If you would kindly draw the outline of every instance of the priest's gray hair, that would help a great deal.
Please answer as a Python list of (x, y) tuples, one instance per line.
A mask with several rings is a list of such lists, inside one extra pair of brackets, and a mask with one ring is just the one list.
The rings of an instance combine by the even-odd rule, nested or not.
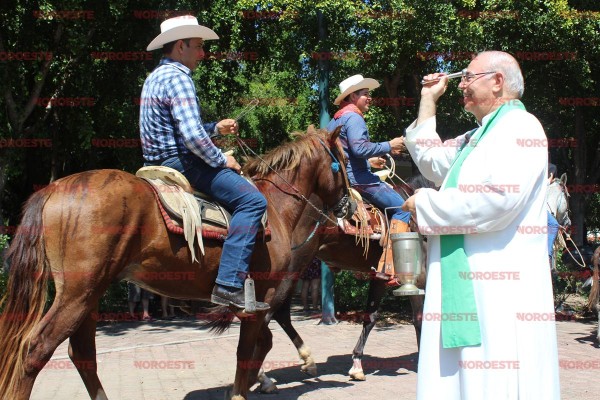
[(521, 98), (524, 92), (524, 81), (521, 70), (518, 63), (514, 57), (506, 52), (498, 51), (485, 51), (478, 54), (477, 57), (481, 55), (486, 55), (489, 71), (499, 71), (503, 74), (505, 81), (504, 85), (509, 93), (519, 99)]

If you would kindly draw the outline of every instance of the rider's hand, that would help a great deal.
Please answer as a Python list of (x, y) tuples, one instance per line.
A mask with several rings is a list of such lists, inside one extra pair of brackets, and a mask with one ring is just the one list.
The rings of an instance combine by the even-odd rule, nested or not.
[(369, 164), (374, 168), (381, 168), (385, 167), (386, 163), (386, 161), (384, 158), (378, 157), (373, 157), (368, 159)]
[(240, 173), (241, 169), (241, 167), (234, 157), (230, 155), (227, 155), (226, 158), (227, 161), (226, 162), (225, 167), (233, 170), (238, 173)]
[(398, 137), (393, 139), (388, 143), (390, 143), (391, 149), (390, 153), (393, 155), (398, 155), (403, 151), (406, 149), (404, 142), (404, 137)]
[(225, 119), (220, 121), (217, 124), (217, 128), (220, 134), (222, 135), (233, 134), (237, 134), (238, 132), (238, 125), (235, 119)]

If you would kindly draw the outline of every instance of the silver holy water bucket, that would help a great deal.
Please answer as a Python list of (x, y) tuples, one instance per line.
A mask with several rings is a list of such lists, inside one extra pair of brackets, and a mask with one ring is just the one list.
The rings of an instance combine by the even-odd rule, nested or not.
[(415, 232), (406, 232), (402, 233), (395, 233), (390, 235), (392, 245), (393, 261), (398, 280), (403, 284), (397, 289), (393, 291), (394, 296), (415, 295), (420, 294), (420, 291), (415, 284), (421, 272), (421, 262), (422, 258), (421, 241), (419, 233)]

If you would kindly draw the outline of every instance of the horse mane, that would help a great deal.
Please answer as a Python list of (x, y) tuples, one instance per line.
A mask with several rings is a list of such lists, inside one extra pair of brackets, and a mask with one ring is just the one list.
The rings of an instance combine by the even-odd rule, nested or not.
[(245, 174), (254, 177), (261, 178), (269, 175), (274, 170), (278, 171), (285, 170), (292, 170), (297, 167), (304, 156), (312, 158), (313, 152), (315, 148), (315, 138), (326, 140), (328, 133), (326, 129), (320, 129), (316, 130), (311, 124), (305, 132), (299, 131), (295, 131), (290, 134), (291, 140), (275, 148), (266, 154), (261, 159), (257, 157), (250, 159), (245, 165), (243, 169)]

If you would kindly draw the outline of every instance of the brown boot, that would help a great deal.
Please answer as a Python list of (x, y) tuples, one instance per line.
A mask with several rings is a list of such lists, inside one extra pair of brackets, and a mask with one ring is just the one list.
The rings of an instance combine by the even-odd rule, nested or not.
[[(393, 263), (392, 245), (388, 235), (388, 239), (383, 251), (382, 255), (379, 261), (376, 276), (377, 279), (388, 280), (394, 278), (396, 274)], [(408, 232), (410, 231), (409, 225), (403, 221), (392, 219), (390, 223), (389, 234)]]

